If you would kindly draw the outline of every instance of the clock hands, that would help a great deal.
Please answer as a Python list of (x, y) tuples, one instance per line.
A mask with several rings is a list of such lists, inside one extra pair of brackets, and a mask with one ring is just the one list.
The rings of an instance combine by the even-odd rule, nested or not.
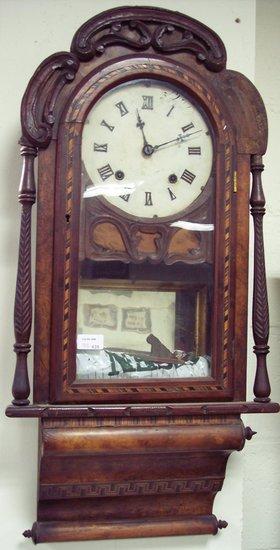
[(154, 149), (152, 145), (148, 144), (144, 131), (145, 122), (141, 119), (138, 109), (137, 110), (137, 122), (136, 126), (139, 127), (142, 133), (144, 146), (143, 147), (142, 151), (145, 156), (151, 156), (154, 151)]
[(203, 130), (197, 130), (197, 131), (185, 134), (179, 134), (176, 138), (160, 144), (153, 146), (149, 144), (146, 138), (144, 130), (145, 122), (141, 119), (138, 108), (136, 111), (137, 113), (137, 122), (136, 126), (141, 130), (143, 138), (143, 142), (144, 144), (142, 149), (142, 153), (146, 156), (150, 156), (156, 151), (162, 147), (171, 143), (178, 143), (182, 142), (193, 135), (198, 133), (202, 131)]
[(187, 138), (188, 138), (194, 134), (201, 132), (203, 130), (199, 130), (194, 132), (186, 134), (185, 135), (179, 134), (177, 138), (171, 140), (154, 146), (153, 149), (155, 151), (164, 146), (168, 144), (178, 142), (176, 143), (182, 142)]

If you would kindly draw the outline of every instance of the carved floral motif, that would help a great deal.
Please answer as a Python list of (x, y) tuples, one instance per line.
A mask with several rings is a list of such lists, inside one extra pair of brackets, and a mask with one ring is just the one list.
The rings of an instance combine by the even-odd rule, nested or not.
[(200, 262), (205, 261), (207, 252), (207, 236), (197, 232), (193, 232), (179, 229), (170, 232), (164, 223), (152, 226), (144, 226), (138, 223), (127, 223), (122, 224), (119, 220), (113, 223), (108, 221), (107, 217), (97, 216), (93, 223), (90, 213), (86, 212), (86, 225), (88, 228), (87, 233), (89, 237), (88, 241), (85, 246), (85, 256), (90, 259), (105, 258), (126, 261), (142, 262), (148, 258), (152, 261), (158, 263), (163, 261), (167, 264), (171, 264), (179, 260), (189, 264), (194, 264)]

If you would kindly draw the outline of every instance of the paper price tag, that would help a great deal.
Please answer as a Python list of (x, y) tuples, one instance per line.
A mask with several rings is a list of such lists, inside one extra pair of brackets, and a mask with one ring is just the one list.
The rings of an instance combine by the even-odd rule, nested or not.
[(102, 335), (82, 334), (78, 334), (77, 339), (77, 349), (88, 350), (102, 350), (104, 346), (104, 336)]

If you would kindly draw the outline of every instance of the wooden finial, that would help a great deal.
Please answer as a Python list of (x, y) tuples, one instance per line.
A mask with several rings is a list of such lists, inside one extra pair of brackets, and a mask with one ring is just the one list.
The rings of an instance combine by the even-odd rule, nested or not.
[(257, 434), (257, 432), (251, 429), (252, 428), (248, 426), (248, 427), (245, 428), (245, 439), (247, 440), (251, 440), (253, 436)]
[(228, 526), (228, 522), (224, 520), (218, 520), (217, 525), (219, 530), (220, 529), (224, 529)]

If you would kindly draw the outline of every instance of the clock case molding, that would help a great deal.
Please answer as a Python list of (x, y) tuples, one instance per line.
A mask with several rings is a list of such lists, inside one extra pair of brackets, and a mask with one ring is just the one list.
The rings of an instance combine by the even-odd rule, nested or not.
[[(70, 52), (61, 52), (48, 57), (34, 73), (23, 98), (21, 112), (23, 169), (19, 193), (22, 210), (15, 308), (16, 366), (13, 387), (13, 401), (6, 411), (9, 417), (38, 417), (40, 424), (37, 522), (23, 534), (36, 542), (42, 542), (191, 534), (214, 534), (228, 524), (214, 517), (212, 510), (215, 494), (222, 488), (227, 460), (232, 451), (241, 449), (254, 433), (240, 418), (241, 413), (279, 412), (279, 405), (270, 401), (270, 387), (266, 362), (269, 326), (262, 225), (265, 202), (261, 183), (262, 159), (267, 143), (267, 121), (263, 103), (255, 87), (241, 74), (226, 69), (226, 51), (220, 38), (206, 26), (182, 14), (155, 8), (125, 7), (109, 10), (87, 21), (74, 35)], [(155, 381), (93, 384), (89, 387), (75, 381), (74, 376), (66, 367), (75, 347), (73, 305), (69, 309), (69, 290), (74, 297), (77, 284), (79, 187), (80, 173), (79, 143), (83, 121), (91, 105), (107, 90), (119, 83), (138, 77), (158, 78), (174, 83), (187, 92), (209, 117), (215, 135), (217, 196), (216, 205), (215, 276), (220, 285), (215, 289), (219, 298), (214, 314), (216, 331), (228, 339), (218, 343), (226, 359), (206, 381), (183, 379), (159, 384)], [(254, 222), (254, 264), (253, 327), (256, 370), (253, 401), (246, 401), (246, 359), (248, 240), (249, 202)], [(31, 255), (31, 209), (36, 199), (34, 160), (38, 154), (38, 204), (36, 260), (34, 402), (29, 402), (30, 389), (27, 365), (32, 318)], [(128, 228), (118, 219), (114, 226), (124, 235)], [(136, 223), (135, 231), (143, 231), (143, 225)], [(150, 234), (154, 229), (151, 224), (144, 229)], [(250, 171), (252, 175), (252, 189), (249, 197)], [(106, 212), (106, 224), (113, 221)], [(160, 254), (157, 246), (153, 253)]]

